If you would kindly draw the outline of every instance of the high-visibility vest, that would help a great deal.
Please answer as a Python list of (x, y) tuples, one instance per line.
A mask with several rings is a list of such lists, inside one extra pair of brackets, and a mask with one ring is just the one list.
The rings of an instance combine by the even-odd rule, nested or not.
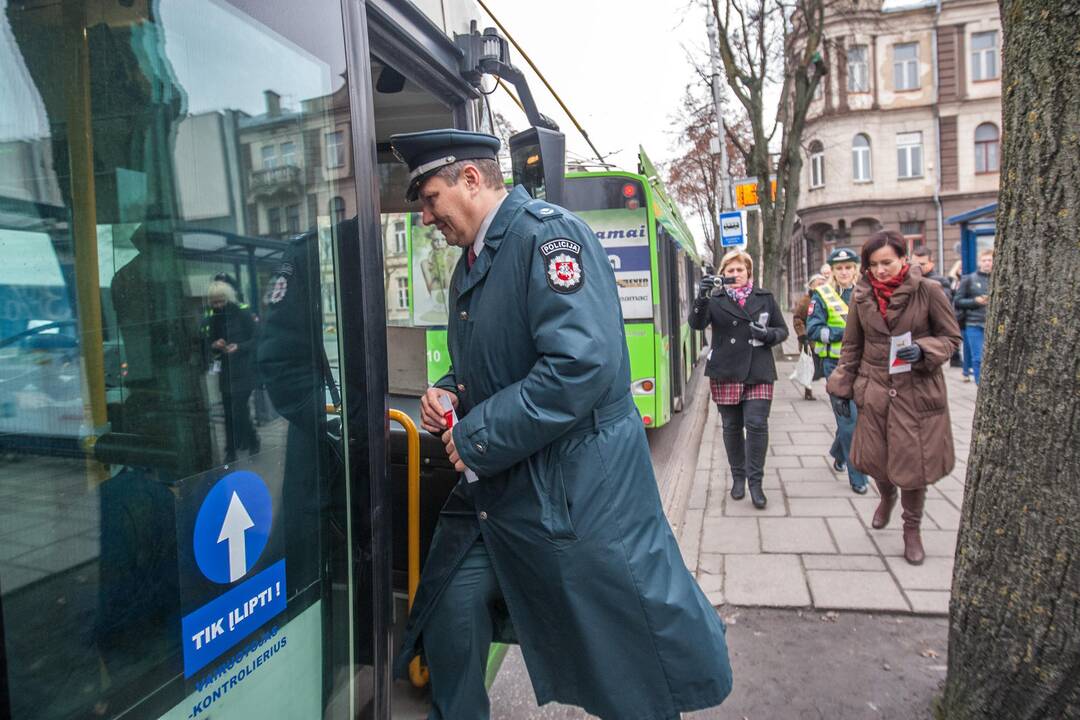
[[(831, 283), (826, 283), (815, 290), (827, 310), (827, 325), (832, 328), (845, 329), (849, 310), (848, 306), (843, 300), (841, 295)], [(818, 339), (814, 341), (815, 352), (819, 357), (839, 359), (842, 345), (842, 341), (825, 344)]]

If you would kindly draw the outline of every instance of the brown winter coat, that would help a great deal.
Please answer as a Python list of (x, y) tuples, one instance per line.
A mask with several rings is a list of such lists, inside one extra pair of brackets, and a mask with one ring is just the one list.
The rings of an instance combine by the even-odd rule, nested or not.
[[(960, 344), (961, 336), (953, 311), (939, 283), (921, 278), (921, 270), (914, 265), (903, 283), (894, 291), (884, 320), (869, 282), (863, 277), (855, 288), (838, 366), (828, 379), (827, 390), (832, 396), (853, 399), (859, 410), (849, 460), (855, 468), (877, 479), (885, 479), (904, 489), (915, 489), (934, 483), (952, 470), (955, 458), (943, 368)], [(888, 368), (890, 337), (910, 331), (923, 352), (923, 358), (913, 366), (911, 372), (889, 375)]]
[(796, 336), (801, 338), (806, 335), (806, 322), (809, 311), (811, 299), (809, 294), (804, 294), (797, 302), (793, 311), (793, 325)]

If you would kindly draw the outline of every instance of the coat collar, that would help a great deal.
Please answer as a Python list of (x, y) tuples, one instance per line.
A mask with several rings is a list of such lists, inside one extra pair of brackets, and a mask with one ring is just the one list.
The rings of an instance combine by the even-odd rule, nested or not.
[(513, 189), (503, 201), (484, 236), (484, 247), (471, 268), (467, 264), (467, 250), (461, 253), (454, 275), (454, 285), (460, 284), (459, 294), (464, 294), (473, 288), (485, 277), (493, 262), (494, 257), (511, 223), (521, 209), (531, 198), (522, 186)]
[(923, 276), (921, 268), (917, 265), (911, 264), (907, 276), (901, 284), (893, 293), (886, 311), (884, 320), (878, 308), (876, 297), (865, 273), (861, 276), (852, 295), (856, 302), (868, 304), (870, 322), (885, 334), (891, 334), (890, 328), (895, 327), (899, 318), (907, 308)]
[[(729, 314), (739, 318), (753, 320), (749, 313), (744, 306), (740, 306), (725, 292), (721, 291), (715, 298), (718, 302), (720, 308)], [(751, 303), (753, 298), (765, 296), (771, 296), (771, 292), (756, 286), (747, 297), (747, 304)]]

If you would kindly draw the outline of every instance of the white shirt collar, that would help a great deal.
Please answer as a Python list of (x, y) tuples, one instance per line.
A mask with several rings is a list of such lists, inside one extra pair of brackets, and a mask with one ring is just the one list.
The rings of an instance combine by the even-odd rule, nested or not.
[(476, 256), (479, 256), (484, 247), (484, 239), (499, 209), (509, 195), (505, 193), (489, 212), (484, 219), (479, 228), (472, 247)]

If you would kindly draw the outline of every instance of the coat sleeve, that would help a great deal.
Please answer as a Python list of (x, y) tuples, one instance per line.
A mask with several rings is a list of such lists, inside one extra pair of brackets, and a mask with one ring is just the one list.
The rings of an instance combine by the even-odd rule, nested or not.
[(695, 298), (688, 320), (688, 323), (691, 328), (697, 330), (703, 330), (707, 328), (710, 320), (709, 303), (709, 298)]
[(765, 344), (768, 348), (780, 344), (787, 339), (789, 332), (787, 325), (779, 306), (774, 296), (771, 301), (772, 306), (769, 317), (769, 321)]
[(573, 240), (581, 245), (582, 280), (575, 290), (568, 292), (556, 290), (548, 284), (546, 265), (538, 249), (542, 242), (557, 236), (549, 235), (530, 244), (526, 294), (522, 301), (527, 305), (529, 327), (539, 357), (525, 378), (502, 389), (470, 410), (452, 432), (461, 461), (482, 477), (496, 475), (547, 446), (592, 411), (617, 381), (625, 352), (625, 342), (613, 272), (598, 242), (572, 223), (555, 221), (562, 230), (569, 230)]
[(442, 389), (457, 395), (457, 384), (456, 377), (452, 364), (449, 371), (437, 380), (432, 386), (433, 387)]
[(854, 384), (862, 358), (865, 338), (858, 310), (853, 305), (848, 316), (841, 349), (841, 355), (837, 366), (829, 376), (826, 389), (829, 394), (841, 398), (852, 399)]
[(940, 286), (934, 283), (925, 286), (929, 297), (929, 322), (931, 334), (915, 340), (923, 352), (923, 357), (912, 369), (928, 372), (932, 372), (949, 360), (960, 346), (961, 336), (959, 327), (949, 302)]
[(978, 309), (984, 307), (977, 303), (971, 293), (971, 289), (972, 281), (971, 276), (964, 276), (961, 280), (960, 284), (955, 295), (954, 304), (957, 309), (968, 310)]
[(805, 336), (807, 332), (806, 327), (806, 318), (808, 313), (810, 300), (809, 295), (803, 295), (799, 300), (793, 311), (793, 328), (797, 336)]

